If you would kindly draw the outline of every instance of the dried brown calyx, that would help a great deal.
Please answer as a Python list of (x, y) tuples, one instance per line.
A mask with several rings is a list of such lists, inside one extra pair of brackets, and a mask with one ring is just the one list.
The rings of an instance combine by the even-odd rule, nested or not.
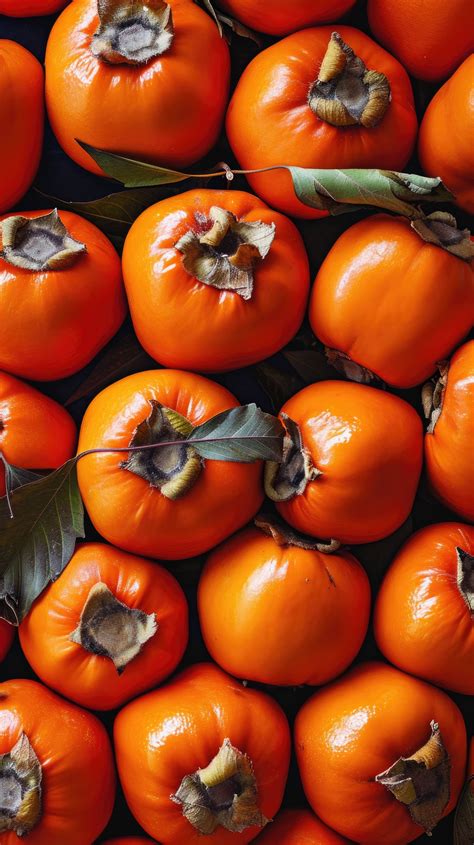
[(304, 446), (299, 426), (283, 412), (281, 418), (285, 428), (282, 459), (281, 463), (270, 461), (266, 462), (264, 476), (265, 492), (271, 500), (276, 502), (287, 501), (304, 492), (308, 483), (317, 479), (322, 473), (314, 466), (310, 455)]
[(444, 394), (447, 384), (449, 369), (449, 364), (446, 360), (438, 364), (439, 376), (437, 379), (427, 382), (422, 389), (422, 404), (425, 416), (429, 423), (427, 429), (427, 433), (433, 433), (442, 411)]
[(257, 221), (246, 222), (238, 219), (230, 212), (215, 206), (210, 209), (209, 218), (197, 216), (198, 230), (190, 229), (179, 239), (175, 246), (183, 255), (183, 263), (186, 270), (201, 282), (221, 290), (233, 291), (246, 300), (252, 298), (255, 266), (267, 256), (275, 235), (275, 224), (268, 224)]
[(255, 517), (254, 522), (255, 526), (268, 536), (269, 536), (280, 546), (295, 546), (306, 550), (317, 551), (326, 554), (330, 554), (338, 551), (341, 547), (341, 542), (332, 538), (327, 543), (296, 531), (286, 523), (272, 515), (262, 513)]
[(358, 125), (368, 128), (376, 126), (383, 119), (391, 99), (391, 90), (387, 77), (378, 71), (367, 69), (363, 62), (337, 32), (333, 32), (320, 68), (318, 78), (311, 86), (308, 97), (309, 106), (320, 119), (334, 126), (343, 127)]
[(459, 590), (471, 613), (474, 613), (474, 556), (459, 547), (456, 548), (457, 560), (457, 583)]
[(172, 44), (174, 34), (171, 7), (163, 0), (98, 0), (97, 5), (99, 20), (99, 26), (93, 37), (91, 44), (92, 53), (103, 61), (113, 64), (144, 65), (167, 52)]
[(342, 374), (352, 381), (362, 384), (369, 384), (378, 378), (373, 372), (352, 360), (347, 354), (335, 349), (325, 347), (325, 355), (329, 364)]
[(455, 256), (468, 262), (472, 261), (474, 254), (474, 244), (471, 239), (471, 232), (467, 229), (458, 229), (455, 217), (449, 213), (440, 211), (431, 213), (430, 215), (418, 217), (411, 221), (411, 226), (424, 241), (435, 245)]
[(42, 771), (38, 758), (25, 733), (22, 733), (18, 740), (10, 751), (0, 756), (0, 834), (11, 830), (19, 837), (23, 837), (34, 829), (41, 816), (41, 791)]
[(45, 214), (32, 218), (15, 215), (6, 218), (0, 224), (0, 246), (2, 258), (13, 266), (32, 271), (58, 271), (73, 265), (86, 250), (86, 245), (72, 238), (55, 209)]

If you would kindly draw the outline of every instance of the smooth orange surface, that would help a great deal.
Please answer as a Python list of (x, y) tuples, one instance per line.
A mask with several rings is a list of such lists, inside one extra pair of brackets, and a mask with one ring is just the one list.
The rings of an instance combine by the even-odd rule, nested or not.
[(308, 810), (284, 810), (277, 815), (273, 822), (268, 825), (256, 841), (259, 845), (348, 845), (348, 841), (329, 828)]
[(456, 692), (474, 696), (474, 622), (469, 607), (456, 582), (457, 572), (456, 547), (474, 555), (474, 527), (453, 522), (427, 526), (410, 538), (398, 553), (387, 572), (377, 597), (374, 619), (374, 630), (378, 645), (385, 657), (401, 669)]
[[(5, 212), (19, 201), (31, 185), (37, 170), (41, 154), (43, 138), (44, 104), (44, 77), (42, 67), (36, 58), (21, 45), (9, 40), (2, 40), (0, 42), (0, 126), (4, 127), (0, 135), (0, 213)], [(0, 13), (4, 10), (0, 2)]]
[(15, 17), (21, 17), (45, 15), (51, 14), (63, 8), (70, 0), (0, 0), (0, 13)]
[(463, 783), (466, 757), (466, 732), (462, 714), (449, 696), (440, 690), (384, 664), (373, 662), (359, 665), (339, 680), (317, 692), (300, 710), (295, 722), (295, 742), (298, 764), (306, 795), (313, 809), (325, 823), (362, 845), (398, 845), (412, 841), (422, 835), (424, 829), (413, 821), (406, 806), (397, 800), (387, 788), (374, 780), (376, 775), (383, 772), (402, 756), (408, 757), (422, 747), (430, 737), (430, 721), (437, 722), (451, 762), (451, 792), (444, 816), (454, 809)]
[[(169, 572), (156, 563), (133, 556), (105, 544), (85, 543), (78, 547), (70, 562), (58, 579), (41, 594), (22, 623), (19, 632), (22, 649), (29, 663), (42, 680), (58, 692), (81, 705), (94, 710), (112, 709), (119, 706), (132, 697), (160, 683), (176, 668), (184, 653), (188, 637), (188, 610), (185, 596), (179, 584)], [(111, 658), (95, 655), (70, 639), (70, 634), (78, 628), (82, 611), (92, 587), (98, 583), (105, 583), (114, 596), (128, 607), (155, 614), (158, 627), (156, 632), (119, 676)]]
[[(290, 740), (288, 724), (284, 713), (274, 700), (261, 692), (246, 688), (211, 664), (199, 664), (188, 669), (169, 684), (138, 699), (126, 706), (117, 717), (114, 730), (116, 760), (120, 778), (127, 802), (133, 814), (147, 833), (156, 838), (164, 845), (202, 845), (203, 838), (183, 815), (181, 807), (169, 798), (179, 788), (182, 778), (206, 766), (217, 753), (225, 739), (251, 759), (258, 788), (258, 804), (261, 812), (270, 819), (280, 807), (287, 776), (290, 753)], [(204, 841), (218, 845), (251, 842), (261, 829), (254, 825), (238, 835), (220, 827)]]
[[(334, 26), (306, 29), (289, 36), (259, 53), (245, 69), (238, 83), (228, 109), (226, 123), (227, 137), (242, 168), (252, 169), (278, 165), (293, 165), (312, 168), (381, 168), (402, 170), (410, 156), (416, 140), (417, 124), (411, 85), (405, 70), (397, 61), (367, 35), (352, 27), (338, 26), (337, 31), (369, 68), (385, 73), (391, 85), (392, 100), (381, 122), (371, 129), (358, 126), (339, 128), (324, 122), (313, 113), (307, 102), (308, 92), (316, 78)], [(295, 195), (290, 174), (284, 170), (273, 170), (267, 173), (247, 177), (252, 189), (272, 206), (292, 216), (314, 218), (327, 214), (302, 204)]]
[[(94, 225), (76, 214), (60, 210), (59, 216), (72, 237), (86, 245), (87, 249), (69, 268), (45, 272), (26, 270), (12, 265), (0, 257), (0, 368), (26, 378), (37, 380), (56, 380), (75, 373), (87, 364), (118, 330), (125, 317), (126, 307), (121, 277), (120, 259), (108, 238)], [(23, 217), (33, 218), (46, 214), (48, 210), (20, 212)]]
[[(98, 532), (109, 541), (130, 551), (148, 556), (175, 559), (189, 557), (206, 551), (245, 524), (257, 511), (262, 501), (261, 462), (245, 463), (207, 460), (194, 486), (182, 498), (172, 501), (142, 478), (120, 466), (124, 453), (90, 455), (80, 460), (78, 466), (79, 485), (88, 512)], [(223, 411), (240, 405), (235, 397), (223, 387), (201, 376), (176, 370), (151, 370), (124, 378), (99, 393), (90, 404), (83, 419), (79, 443), (79, 451), (97, 447), (128, 447), (137, 426), (150, 414), (149, 400), (155, 400), (177, 411), (196, 426)]]
[(447, 384), (443, 396), (441, 414), (437, 421), (433, 432), (425, 434), (425, 464), (427, 474), (431, 487), (444, 504), (469, 521), (474, 521), (474, 492), (472, 482), (472, 469), (474, 458), (474, 340), (470, 340), (456, 351), (449, 364)]
[(312, 329), (325, 346), (340, 350), (352, 359), (395, 387), (406, 388), (419, 384), (433, 374), (439, 361), (446, 357), (469, 331), (474, 321), (474, 274), (471, 264), (420, 238), (407, 219), (380, 214), (370, 217), (348, 228), (332, 247), (317, 274), (310, 301), (309, 316)]
[[(0, 755), (9, 752), (24, 731), (27, 736), (42, 767), (42, 815), (34, 829), (27, 835), (28, 845), (84, 845), (92, 842), (100, 835), (111, 815), (115, 793), (115, 776), (112, 752), (106, 730), (95, 716), (60, 698), (41, 684), (28, 680), (11, 680), (0, 684)], [(15, 832), (3, 832), (1, 836), (2, 845), (18, 845), (19, 840)]]
[(0, 662), (4, 660), (12, 644), (14, 638), (15, 630), (14, 626), (13, 626), (1, 619), (0, 622)]
[(211, 17), (191, 0), (168, 0), (172, 13), (175, 34), (170, 49), (144, 66), (114, 65), (95, 57), (90, 50), (91, 39), (98, 27), (97, 0), (75, 0), (62, 13), (51, 30), (46, 53), (46, 98), (49, 117), (54, 133), (65, 152), (79, 164), (94, 173), (103, 174), (101, 170), (74, 139), (82, 140), (95, 147), (172, 167), (186, 166), (199, 159), (212, 147), (220, 131), (228, 95), (230, 63), (228, 46)]
[(336, 20), (348, 11), (354, 4), (355, 0), (274, 0), (270, 3), (266, 0), (219, 0), (219, 7), (228, 12), (247, 26), (258, 31), (275, 35), (284, 35), (315, 24)]
[[(73, 455), (77, 435), (75, 423), (67, 411), (59, 404), (29, 385), (4, 372), (0, 372), (0, 450), (9, 463), (15, 466), (33, 470), (52, 469), (58, 467)], [(3, 466), (0, 462), (0, 496), (5, 494), (5, 472)]]
[(118, 838), (110, 839), (103, 842), (102, 845), (151, 845), (151, 840), (147, 838), (139, 837), (122, 837)]
[(471, 0), (412, 0), (369, 0), (368, 5), (369, 23), (375, 38), (397, 56), (409, 73), (418, 78), (429, 81), (437, 81), (445, 78), (454, 71), (474, 47), (473, 31), (474, 21), (474, 8)]
[[(135, 330), (141, 343), (150, 355), (166, 366), (213, 372), (243, 367), (272, 355), (289, 342), (300, 326), (304, 316), (309, 289), (309, 271), (307, 255), (302, 239), (294, 224), (250, 194), (238, 191), (218, 191), (197, 189), (163, 200), (147, 209), (134, 223), (125, 243), (123, 258), (124, 280)], [(203, 214), (207, 219), (212, 205), (231, 211), (239, 220), (276, 225), (276, 233), (268, 254), (254, 269), (254, 291), (249, 301), (232, 291), (222, 291), (201, 282), (187, 272), (182, 262), (183, 256), (173, 245), (190, 229), (199, 231)]]
[(249, 528), (231, 538), (211, 553), (204, 568), (199, 585), (198, 600), (200, 623), (206, 646), (214, 660), (236, 677), (279, 685), (322, 684), (340, 674), (354, 659), (366, 634), (370, 610), (370, 586), (365, 570), (348, 551), (329, 555), (292, 546), (281, 546), (257, 528)]
[(420, 128), (418, 143), (418, 155), (424, 171), (428, 174), (441, 177), (446, 185), (456, 197), (456, 203), (470, 213), (474, 213), (474, 146), (471, 141), (474, 136), (474, 56), (470, 55), (448, 81), (436, 92), (425, 113)]
[(323, 474), (308, 483), (304, 492), (288, 501), (277, 504), (277, 508), (285, 520), (300, 531), (316, 537), (337, 539), (345, 543), (362, 543), (375, 541), (389, 535), (400, 526), (410, 513), (420, 476), (422, 461), (422, 422), (411, 405), (391, 394), (363, 385), (336, 380), (316, 383), (303, 389), (285, 403), (281, 410), (300, 426), (304, 448), (309, 452), (313, 464)]

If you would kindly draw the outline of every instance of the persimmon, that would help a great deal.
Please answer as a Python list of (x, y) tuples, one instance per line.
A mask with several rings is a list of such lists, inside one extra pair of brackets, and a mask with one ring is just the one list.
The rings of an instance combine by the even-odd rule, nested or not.
[[(0, 213), (4, 212), (16, 204), (26, 192), (32, 183), (38, 167), (42, 150), (44, 111), (44, 79), (42, 67), (37, 59), (21, 45), (11, 40), (0, 39), (0, 124), (3, 128), (0, 137)], [(0, 12), (4, 11), (0, 2)]]
[(450, 362), (440, 364), (440, 376), (433, 388), (433, 383), (425, 385), (423, 395), (427, 415), (431, 411), (430, 420), (425, 438), (425, 464), (427, 476), (432, 489), (443, 503), (464, 518), (474, 522), (474, 494), (472, 486), (472, 463), (474, 436), (474, 339), (460, 347), (453, 355)]
[(312, 696), (298, 713), (295, 725), (296, 755), (305, 793), (315, 813), (327, 824), (343, 835), (365, 845), (398, 845), (412, 841), (435, 827), (438, 821), (454, 808), (462, 786), (466, 757), (466, 732), (462, 714), (451, 698), (439, 689), (384, 664), (375, 662), (360, 665)]
[(139, 837), (123, 837), (111, 839), (103, 842), (102, 845), (151, 845), (151, 840), (147, 838)]
[(474, 622), (471, 615), (474, 605), (473, 575), (474, 567), (474, 527), (453, 522), (427, 526), (411, 537), (397, 554), (385, 576), (377, 598), (374, 620), (374, 630), (378, 645), (385, 657), (401, 669), (446, 688), (469, 695), (474, 695)]
[(258, 31), (274, 35), (284, 35), (312, 25), (334, 21), (338, 19), (348, 11), (354, 4), (355, 0), (272, 0), (271, 5), (265, 0), (219, 0), (219, 6), (246, 25)]
[(457, 205), (469, 212), (474, 213), (474, 152), (471, 140), (474, 134), (474, 56), (470, 55), (450, 78), (436, 93), (427, 108), (420, 126), (418, 142), (418, 155), (424, 171), (429, 174), (440, 177), (455, 196)]
[(117, 716), (114, 729), (116, 760), (122, 786), (130, 809), (145, 831), (165, 845), (197, 845), (203, 841), (223, 845), (251, 842), (280, 807), (288, 771), (290, 748), (289, 728), (285, 715), (275, 701), (261, 692), (246, 688), (210, 664), (200, 664), (189, 668), (169, 684), (130, 703)]
[(212, 657), (225, 670), (238, 677), (276, 685), (322, 684), (335, 677), (348, 667), (358, 652), (367, 631), (370, 609), (370, 586), (366, 573), (354, 556), (342, 550), (328, 555), (329, 548), (303, 537), (270, 519), (258, 517), (255, 526), (233, 536), (210, 554), (199, 581), (198, 600), (200, 624), (206, 646)]
[(455, 218), (444, 212), (436, 212), (426, 218), (412, 221), (383, 214), (371, 216), (350, 227), (335, 242), (317, 274), (310, 301), (309, 316), (312, 329), (328, 349), (328, 355), (338, 368), (357, 380), (371, 380), (374, 375), (395, 387), (408, 388), (417, 385), (433, 374), (439, 361), (446, 357), (469, 331), (474, 321), (474, 276), (472, 264), (472, 243), (466, 230), (457, 230)]
[(409, 73), (417, 78), (431, 82), (444, 79), (456, 69), (473, 48), (472, 30), (474, 22), (472, 0), (450, 0), (449, 4), (442, 0), (426, 0), (422, 3), (417, 0), (369, 0), (368, 5), (369, 25), (375, 37), (400, 60)]
[(103, 176), (103, 171), (77, 141), (83, 141), (92, 146), (171, 167), (183, 167), (199, 159), (211, 148), (218, 137), (228, 96), (230, 63), (228, 46), (211, 17), (191, 0), (145, 0), (139, 4), (121, 0), (77, 0), (66, 7), (52, 28), (46, 51), (46, 99), (49, 118), (56, 137), (67, 154), (84, 168)]
[(78, 548), (61, 576), (41, 594), (20, 626), (19, 633), (21, 645), (26, 658), (38, 676), (52, 688), (81, 705), (96, 710), (115, 708), (134, 696), (158, 684), (176, 668), (185, 651), (188, 635), (188, 614), (186, 598), (180, 586), (173, 576), (159, 565), (100, 543), (84, 543)]
[(422, 466), (422, 430), (421, 421), (414, 409), (406, 402), (391, 394), (363, 385), (340, 381), (323, 381), (304, 388), (285, 403), (279, 413), (286, 430), (283, 459), (280, 464), (267, 462), (265, 473), (265, 489), (283, 518), (299, 531), (316, 537), (333, 539), (345, 543), (363, 543), (378, 540), (389, 535), (404, 522), (411, 510)]
[(268, 825), (257, 840), (258, 845), (349, 845), (347, 840), (329, 828), (308, 810), (283, 810), (277, 815), (272, 824)]
[[(15, 466), (32, 470), (54, 469), (73, 456), (77, 433), (75, 424), (69, 413), (58, 403), (24, 382), (4, 372), (0, 372), (0, 450), (8, 462)], [(5, 470), (0, 460), (0, 497), (5, 494)]]
[[(378, 168), (402, 170), (411, 155), (416, 139), (417, 123), (411, 86), (407, 73), (396, 60), (364, 33), (351, 27), (341, 26), (336, 33), (328, 26), (303, 30), (293, 34), (260, 52), (244, 70), (229, 105), (226, 122), (227, 136), (238, 161), (244, 169), (270, 168), (275, 165), (292, 165), (310, 168)], [(307, 206), (296, 197), (290, 173), (282, 169), (247, 176), (252, 189), (273, 207), (293, 216), (315, 218), (328, 213)]]
[(205, 371), (226, 370), (246, 366), (274, 354), (292, 338), (303, 320), (309, 289), (308, 261), (302, 238), (293, 223), (248, 193), (199, 189), (166, 199), (147, 209), (134, 223), (126, 239), (123, 257), (124, 280), (135, 330), (140, 341), (149, 354), (166, 366)]
[(14, 638), (14, 634), (15, 630), (13, 626), (2, 619), (0, 619), (0, 663), (4, 660), (9, 651), (12, 644)]
[(185, 433), (223, 411), (240, 406), (235, 397), (223, 387), (201, 376), (177, 370), (151, 370), (124, 378), (99, 393), (90, 404), (85, 414), (80, 432), (79, 451), (103, 447), (122, 448), (153, 443), (176, 441), (177, 446), (139, 452), (91, 454), (81, 459), (78, 465), (79, 485), (89, 516), (100, 534), (113, 544), (135, 553), (158, 558), (179, 559), (202, 553), (220, 542), (252, 518), (262, 503), (261, 462), (243, 463), (201, 459), (193, 448), (182, 443)]
[(95, 716), (61, 698), (39, 683), (28, 680), (11, 680), (0, 684), (0, 823), (2, 845), (17, 845), (19, 837), (26, 835), (29, 845), (82, 845), (93, 842), (106, 826), (112, 811), (115, 792), (115, 778), (112, 752), (106, 730)]
[(0, 0), (0, 13), (13, 17), (23, 17), (47, 15), (54, 13), (65, 7), (70, 0)]
[(73, 374), (86, 365), (116, 332), (125, 318), (126, 310), (119, 257), (110, 241), (96, 226), (73, 212), (54, 211), (30, 211), (3, 217), (0, 224), (0, 367), (16, 375), (35, 380), (55, 380)]

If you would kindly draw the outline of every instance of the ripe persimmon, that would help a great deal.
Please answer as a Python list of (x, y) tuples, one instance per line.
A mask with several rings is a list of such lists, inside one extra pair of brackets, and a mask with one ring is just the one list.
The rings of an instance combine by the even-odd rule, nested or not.
[(165, 845), (199, 845), (203, 840), (218, 845), (250, 842), (280, 808), (288, 770), (290, 751), (290, 738), (288, 724), (284, 713), (273, 699), (258, 691), (246, 688), (211, 664), (200, 664), (189, 668), (170, 683), (131, 702), (117, 716), (114, 729), (116, 759), (121, 782), (129, 808), (145, 831)]
[(13, 17), (25, 17), (47, 15), (54, 13), (65, 7), (70, 0), (0, 0), (0, 14), (4, 14)]
[(266, 828), (256, 841), (260, 845), (349, 845), (348, 841), (323, 823), (312, 813), (308, 810), (282, 810)]
[(463, 783), (466, 758), (466, 731), (462, 714), (452, 699), (441, 690), (384, 664), (375, 662), (358, 665), (341, 678), (317, 692), (305, 703), (296, 718), (295, 731), (296, 755), (305, 793), (314, 811), (327, 824), (345, 836), (365, 845), (398, 845), (417, 839), (424, 830), (429, 833), (441, 819), (455, 807)]
[(139, 837), (123, 837), (105, 840), (101, 845), (152, 845), (152, 840), (147, 838)]
[(274, 0), (270, 3), (266, 0), (219, 0), (219, 6), (232, 15), (247, 26), (258, 31), (274, 35), (285, 35), (312, 25), (335, 21), (347, 12), (354, 4), (356, 0)]
[(0, 619), (0, 662), (2, 662), (5, 658), (8, 653), (11, 646), (14, 638), (15, 629), (12, 624), (7, 623), (4, 619)]

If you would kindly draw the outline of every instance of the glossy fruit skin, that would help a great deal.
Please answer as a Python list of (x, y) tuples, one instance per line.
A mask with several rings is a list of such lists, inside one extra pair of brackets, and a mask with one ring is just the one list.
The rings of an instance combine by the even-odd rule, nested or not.
[[(128, 554), (105, 544), (85, 543), (80, 545), (60, 577), (41, 594), (20, 626), (19, 633), (21, 646), (29, 663), (42, 680), (59, 693), (90, 709), (103, 710), (117, 707), (134, 696), (162, 682), (178, 665), (184, 653), (188, 638), (188, 610), (185, 596), (180, 586), (173, 576), (158, 564)], [(70, 640), (70, 635), (78, 627), (82, 610), (92, 587), (100, 582), (105, 583), (117, 599), (131, 608), (137, 608), (148, 614), (155, 613), (158, 626), (156, 633), (143, 647), (141, 652), (119, 674), (110, 658), (93, 654)]]
[[(61, 210), (58, 215), (72, 237), (86, 244), (87, 252), (80, 255), (71, 267), (55, 271), (31, 271), (14, 266), (0, 257), (0, 368), (24, 378), (49, 381), (63, 378), (76, 372), (87, 364), (117, 331), (125, 318), (126, 306), (121, 276), (120, 259), (108, 238), (94, 225), (76, 214)], [(27, 211), (20, 214), (27, 218), (34, 218), (48, 213), (48, 211)]]
[[(200, 845), (202, 837), (182, 814), (182, 808), (169, 799), (178, 788), (183, 777), (205, 767), (216, 754), (227, 737), (233, 745), (251, 758), (258, 786), (259, 808), (267, 818), (272, 818), (280, 807), (288, 770), (290, 751), (290, 740), (288, 724), (284, 713), (273, 699), (258, 691), (244, 688), (212, 664), (199, 664), (189, 668), (169, 684), (130, 703), (117, 716), (114, 728), (115, 752), (119, 775), (127, 802), (133, 814), (147, 833), (156, 838), (164, 845)], [(254, 825), (238, 835), (220, 827), (205, 840), (216, 845), (251, 842), (261, 830)]]
[[(20, 468), (35, 470), (53, 469), (59, 466), (73, 456), (77, 435), (75, 423), (67, 411), (58, 403), (34, 388), (7, 373), (0, 372), (0, 450), (9, 463)], [(0, 462), (0, 496), (5, 495), (5, 472), (3, 466)]]
[(201, 576), (198, 593), (198, 605), (201, 628), (206, 646), (215, 661), (234, 676), (275, 685), (323, 684), (344, 671), (356, 656), (366, 634), (370, 610), (370, 586), (365, 570), (348, 551), (329, 555), (292, 546), (278, 546), (275, 540), (256, 528), (248, 528), (228, 540), (211, 553)]
[(374, 628), (377, 643), (384, 656), (401, 669), (445, 688), (468, 695), (474, 695), (474, 626), (469, 608), (456, 583), (457, 569), (456, 546), (474, 555), (474, 527), (453, 522), (427, 526), (411, 537), (401, 548), (384, 577), (375, 605)]
[(15, 629), (12, 625), (1, 619), (0, 622), (0, 662), (2, 662), (5, 658), (8, 653), (14, 639)]
[(418, 154), (424, 172), (430, 175), (441, 176), (445, 184), (456, 197), (456, 204), (470, 213), (474, 213), (474, 153), (471, 142), (474, 131), (474, 56), (470, 55), (460, 66), (452, 76), (436, 93), (428, 106), (421, 123), (418, 141)]
[(466, 757), (466, 730), (461, 712), (449, 696), (440, 690), (384, 664), (374, 662), (360, 665), (310, 698), (297, 715), (295, 726), (296, 755), (305, 793), (313, 809), (324, 822), (342, 834), (364, 845), (398, 845), (412, 841), (422, 834), (423, 828), (411, 819), (408, 809), (381, 784), (375, 782), (375, 776), (383, 772), (401, 756), (409, 756), (423, 746), (430, 736), (430, 722), (434, 719), (439, 725), (443, 741), (451, 761), (451, 795), (444, 816), (454, 808), (463, 783)]
[(424, 242), (411, 227), (408, 219), (380, 214), (363, 220), (347, 229), (331, 248), (317, 275), (310, 300), (309, 317), (313, 331), (326, 346), (339, 350), (389, 384), (399, 388), (408, 388), (420, 384), (434, 373), (438, 362), (445, 358), (469, 331), (474, 321), (474, 274), (471, 264), (455, 256), (440, 247)]
[(52, 14), (65, 7), (70, 0), (0, 0), (0, 14), (4, 14), (13, 17), (24, 17), (46, 15)]
[(445, 79), (454, 71), (473, 48), (472, 31), (473, 17), (471, 0), (452, 0), (448, 3), (438, 0), (428, 0), (422, 4), (417, 0), (369, 0), (368, 5), (369, 24), (375, 38), (379, 41), (399, 59), (410, 74), (417, 78), (431, 82)]
[(425, 464), (427, 476), (432, 489), (445, 505), (467, 520), (474, 521), (474, 500), (472, 488), (472, 474), (469, 457), (474, 439), (474, 340), (470, 340), (457, 350), (450, 360), (446, 386), (443, 396), (441, 414), (437, 421), (433, 432), (425, 434)]
[[(92, 842), (100, 835), (111, 815), (115, 793), (115, 776), (112, 752), (106, 730), (96, 717), (84, 710), (64, 700), (37, 682), (22, 679), (7, 681), (0, 685), (0, 755), (9, 752), (22, 733), (26, 733), (42, 767), (42, 816), (27, 838), (30, 845), (84, 845)], [(15, 832), (2, 833), (2, 845), (17, 845), (19, 840)]]
[[(197, 189), (166, 199), (147, 209), (134, 223), (126, 239), (123, 257), (124, 280), (135, 330), (141, 343), (150, 355), (165, 366), (210, 372), (246, 367), (275, 353), (291, 340), (303, 321), (309, 289), (309, 271), (307, 255), (301, 236), (292, 222), (270, 209), (256, 197), (240, 191), (219, 191)], [(212, 205), (231, 211), (239, 220), (276, 225), (276, 233), (267, 257), (255, 265), (253, 298), (245, 300), (235, 291), (221, 291), (196, 279), (182, 266), (183, 255), (173, 245), (190, 229), (196, 229), (196, 214), (208, 217)], [(155, 330), (159, 321), (160, 331)]]
[(219, 6), (247, 26), (257, 31), (275, 35), (285, 35), (312, 25), (335, 21), (347, 12), (354, 4), (355, 0), (310, 0), (272, 0), (271, 5), (265, 0), (220, 0)]
[[(387, 76), (391, 86), (392, 100), (384, 117), (376, 127), (369, 129), (360, 126), (340, 128), (328, 124), (317, 117), (307, 103), (308, 92), (316, 77), (334, 26), (328, 26), (303, 30), (287, 37), (259, 53), (246, 68), (239, 81), (229, 105), (226, 122), (227, 137), (242, 168), (253, 169), (282, 164), (313, 168), (380, 168), (402, 170), (411, 154), (416, 140), (417, 124), (411, 85), (405, 70), (395, 59), (363, 33), (351, 27), (339, 26), (337, 31), (369, 68), (378, 70)], [(295, 195), (290, 174), (284, 170), (276, 170), (247, 177), (252, 189), (272, 206), (292, 216), (310, 218), (325, 216), (324, 212), (306, 206)]]
[(152, 840), (147, 838), (139, 837), (122, 837), (118, 838), (110, 839), (103, 842), (102, 845), (151, 845)]
[[(235, 463), (207, 460), (194, 486), (180, 499), (172, 501), (142, 478), (120, 467), (122, 455), (113, 453), (87, 456), (79, 461), (78, 474), (80, 489), (89, 515), (100, 534), (110, 542), (134, 553), (157, 558), (179, 559), (203, 553), (242, 526), (256, 513), (263, 499), (261, 463)], [(195, 426), (223, 411), (240, 405), (235, 397), (223, 387), (201, 376), (176, 370), (151, 370), (124, 378), (99, 393), (90, 404), (83, 419), (78, 451), (96, 447), (127, 447), (137, 426), (150, 414), (149, 400), (155, 400), (183, 415)]]
[(30, 187), (37, 170), (41, 154), (43, 138), (44, 104), (44, 79), (43, 70), (37, 59), (21, 45), (10, 40), (0, 39), (0, 125), (8, 127), (8, 132), (2, 131), (0, 138), (0, 213), (3, 213), (16, 204)]
[(93, 146), (170, 167), (184, 167), (201, 158), (213, 145), (219, 134), (228, 95), (230, 66), (229, 51), (212, 18), (190, 0), (167, 0), (172, 10), (175, 38), (168, 51), (142, 67), (108, 64), (90, 53), (90, 40), (98, 27), (97, 0), (75, 0), (61, 14), (52, 29), (46, 50), (46, 102), (52, 128), (61, 146), (72, 159), (91, 172), (103, 175), (102, 170), (74, 140), (79, 139)]
[(349, 845), (348, 841), (329, 828), (308, 810), (283, 810), (275, 818), (272, 823), (267, 826), (256, 841), (260, 845)]
[(280, 413), (285, 413), (300, 426), (304, 446), (309, 452), (313, 463), (323, 475), (308, 483), (304, 492), (287, 501), (277, 503), (277, 508), (283, 518), (299, 531), (320, 538), (333, 538), (345, 543), (362, 543), (375, 541), (389, 535), (404, 522), (411, 510), (422, 466), (422, 427), (420, 418), (408, 403), (391, 394), (363, 385), (341, 381), (324, 381), (306, 387), (285, 403)]

